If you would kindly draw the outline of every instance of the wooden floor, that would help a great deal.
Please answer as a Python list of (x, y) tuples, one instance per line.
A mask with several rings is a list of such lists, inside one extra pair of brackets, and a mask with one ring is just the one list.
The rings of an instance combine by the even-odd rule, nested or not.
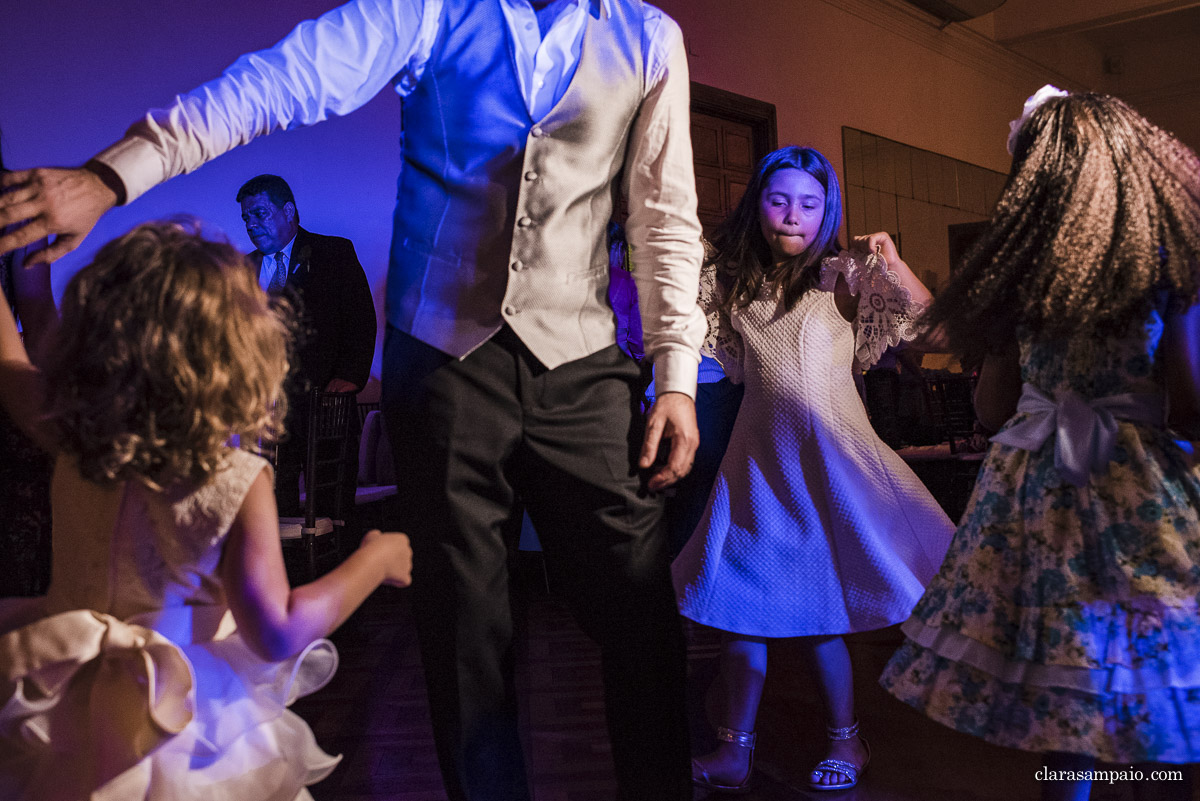
[[(795, 648), (784, 642), (772, 648), (766, 690), (760, 714), (756, 780), (748, 801), (793, 801), (822, 798), (843, 801), (1035, 801), (1039, 796), (1037, 756), (995, 747), (937, 725), (887, 696), (874, 681), (901, 638), (895, 628), (850, 638), (862, 731), (872, 745), (873, 759), (858, 788), (849, 791), (817, 793), (804, 789), (809, 768), (819, 759), (824, 725), (810, 677)], [(416, 641), (405, 591), (384, 589), (376, 593), (334, 637), (342, 657), (338, 674), (329, 686), (293, 707), (311, 724), (319, 743), (330, 753), (342, 753), (343, 761), (330, 777), (311, 789), (316, 801), (439, 801), (445, 798), (435, 760)], [(519, 650), (519, 680), (534, 801), (609, 801), (616, 796), (603, 720), (597, 651), (532, 573), (526, 624)], [(699, 702), (716, 668), (716, 640), (711, 631), (690, 630), (689, 662), (694, 748), (705, 751), (714, 743)], [(1150, 801), (1171, 797), (1200, 799), (1195, 790), (1174, 796), (1148, 782), (1093, 787), (1092, 801)], [(1192, 786), (1191, 768), (1186, 768), (1186, 782)]]

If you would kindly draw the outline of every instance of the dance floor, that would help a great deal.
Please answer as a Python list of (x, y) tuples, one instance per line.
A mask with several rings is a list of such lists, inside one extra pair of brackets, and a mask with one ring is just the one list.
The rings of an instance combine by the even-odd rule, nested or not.
[[(1037, 756), (994, 747), (935, 724), (886, 695), (874, 681), (901, 638), (895, 628), (851, 638), (859, 715), (874, 755), (858, 789), (818, 793), (805, 789), (808, 769), (820, 758), (824, 723), (812, 680), (796, 649), (784, 642), (773, 648), (760, 717), (756, 780), (748, 801), (793, 801), (822, 798), (840, 801), (1035, 801), (1039, 796)], [(419, 655), (406, 591), (385, 588), (377, 592), (334, 637), (341, 655), (341, 666), (331, 685), (293, 707), (310, 723), (320, 744), (329, 752), (343, 754), (343, 761), (327, 780), (311, 788), (316, 801), (442, 801), (445, 797), (437, 768), (423, 687)], [(615, 790), (604, 725), (597, 651), (546, 587), (535, 562), (530, 564), (522, 595), (527, 601), (518, 655), (527, 751), (535, 801), (613, 801)], [(703, 711), (703, 691), (716, 670), (717, 640), (711, 631), (690, 630), (689, 663), (693, 702), (693, 739), (700, 749), (713, 744)], [(1092, 801), (1151, 801), (1167, 797), (1166, 788), (1147, 782), (1094, 786)], [(1191, 768), (1185, 768), (1185, 781), (1194, 784)], [(698, 791), (695, 799), (722, 798)], [(1200, 798), (1196, 790), (1174, 798)]]

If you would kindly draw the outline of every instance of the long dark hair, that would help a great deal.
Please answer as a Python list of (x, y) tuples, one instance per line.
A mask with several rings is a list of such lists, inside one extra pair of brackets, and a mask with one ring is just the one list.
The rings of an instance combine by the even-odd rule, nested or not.
[(1031, 114), (1016, 137), (1012, 170), (991, 221), (929, 313), (930, 326), (941, 324), (958, 352), (999, 351), (1012, 341), (1018, 327), (1040, 341), (1090, 335), (1127, 326), (1150, 311), (1150, 305), (1163, 295), (1177, 309), (1196, 303), (1200, 265), (1200, 162), (1195, 153), (1116, 98), (1097, 94), (1078, 94), (1048, 100)]
[[(718, 277), (728, 290), (725, 294), (726, 312), (733, 306), (744, 307), (756, 298), (765, 281), (770, 281), (780, 287), (785, 309), (790, 310), (801, 296), (817, 284), (820, 261), (825, 257), (841, 249), (837, 239), (842, 216), (840, 187), (835, 170), (825, 156), (813, 148), (786, 146), (766, 155), (759, 163), (738, 204), (713, 234), (713, 244), (717, 252)], [(806, 250), (775, 268), (770, 248), (762, 233), (759, 212), (761, 194), (772, 175), (785, 167), (809, 173), (823, 187), (825, 194), (824, 214), (817, 236)]]

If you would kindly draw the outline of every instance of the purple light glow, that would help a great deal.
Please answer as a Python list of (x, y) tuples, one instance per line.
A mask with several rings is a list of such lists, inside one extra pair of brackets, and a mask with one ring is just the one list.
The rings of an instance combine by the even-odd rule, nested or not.
[[(215, 76), (243, 52), (270, 46), (301, 20), (317, 16), (336, 4), (327, 0), (298, 0), (284, 5), (213, 0), (201, 6), (157, 3), (146, 0), (83, 1), (20, 2), (5, 10), (4, 40), (5, 80), (0, 81), (0, 121), (5, 165), (12, 169), (49, 165), (77, 165), (118, 138), (138, 116)], [(182, 213), (196, 216), (248, 252), (252, 250), (234, 196), (242, 182), (262, 172), (283, 175), (294, 189), (304, 226), (314, 232), (351, 238), (368, 276), (380, 318), (399, 159), (400, 103), (387, 89), (355, 114), (306, 129), (276, 133), (239, 149), (189, 175), (178, 178), (105, 217), (80, 249), (54, 266), (56, 294), (103, 243), (143, 221)], [(382, 322), (371, 375), (378, 378)]]

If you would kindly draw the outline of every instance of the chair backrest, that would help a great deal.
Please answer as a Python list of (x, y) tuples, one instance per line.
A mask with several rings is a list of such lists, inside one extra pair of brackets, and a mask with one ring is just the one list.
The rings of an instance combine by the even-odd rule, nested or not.
[(372, 402), (357, 402), (358, 417), (360, 428), (364, 425), (369, 414), (374, 411), (378, 412), (381, 408), (381, 401), (376, 401)]
[(317, 515), (329, 516), (336, 520), (344, 519), (342, 507), (343, 485), (349, 478), (346, 468), (351, 428), (356, 412), (355, 392), (340, 393), (324, 392), (313, 388), (309, 396), (308, 433), (306, 443), (306, 457), (304, 478), (305, 490), (305, 524), (310, 527), (314, 526)]
[(957, 453), (960, 444), (972, 438), (976, 417), (973, 403), (974, 379), (970, 376), (965, 374), (943, 373), (926, 373), (925, 378), (932, 410), (937, 422), (948, 442), (952, 454)]
[(382, 412), (377, 409), (369, 412), (364, 419), (359, 440), (358, 463), (358, 482), (360, 486), (373, 486), (395, 484), (395, 471), (391, 448)]

